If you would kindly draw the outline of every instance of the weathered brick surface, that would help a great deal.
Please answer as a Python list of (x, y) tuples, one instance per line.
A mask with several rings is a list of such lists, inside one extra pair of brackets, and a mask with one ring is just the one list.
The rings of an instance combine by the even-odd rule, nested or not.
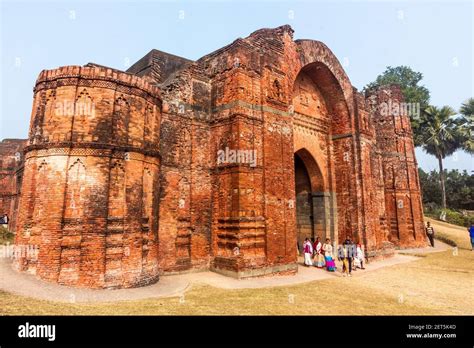
[(384, 215), (386, 228), (386, 238), (391, 242), (400, 246), (421, 246), (426, 244), (423, 222), (421, 194), (410, 120), (408, 115), (401, 112), (399, 106), (403, 105), (403, 98), (400, 88), (395, 85), (382, 87), (375, 91), (367, 98), (372, 111), (372, 117), (376, 132), (376, 145), (374, 153), (378, 160), (382, 181), (385, 202), (379, 200), (378, 207)]
[(8, 214), (10, 221), (8, 225), (9, 229), (13, 231), (16, 229), (17, 216), (23, 171), (23, 149), (27, 141), (22, 139), (6, 139), (0, 142), (0, 216)]
[(158, 276), (158, 258), (157, 254), (158, 228), (159, 170), (160, 166), (159, 145), (161, 102), (158, 89), (136, 76), (104, 68), (72, 66), (41, 72), (36, 84), (29, 139), (26, 153), (23, 188), (19, 210), (16, 244), (33, 244), (39, 247), (38, 260), (25, 257), (15, 259), (16, 268), (37, 274), (40, 278), (68, 285), (92, 287), (126, 287), (143, 285), (155, 281)]
[[(395, 85), (380, 89), (366, 98), (355, 90), (333, 53), (321, 42), (310, 40), (294, 40), (289, 25), (273, 29), (262, 29), (194, 62), (158, 51), (151, 52), (130, 68), (127, 74), (92, 64), (85, 67), (66, 67), (42, 73), (37, 82), (21, 192), (16, 242), (40, 245), (40, 255), (37, 261), (21, 258), (16, 261), (17, 268), (37, 273), (39, 277), (64, 284), (93, 287), (123, 287), (138, 286), (156, 280), (158, 274), (209, 268), (231, 276), (244, 277), (296, 272), (296, 247), (307, 237), (330, 237), (336, 244), (349, 237), (365, 245), (369, 257), (390, 254), (395, 246), (403, 247), (424, 244), (420, 191), (408, 116), (381, 115), (379, 105), (388, 98), (402, 102), (400, 91)], [(68, 100), (74, 107), (71, 117), (57, 116), (57, 105), (66, 105)], [(91, 102), (95, 106), (93, 115), (83, 115), (84, 106)], [(241, 151), (233, 158), (231, 151)]]

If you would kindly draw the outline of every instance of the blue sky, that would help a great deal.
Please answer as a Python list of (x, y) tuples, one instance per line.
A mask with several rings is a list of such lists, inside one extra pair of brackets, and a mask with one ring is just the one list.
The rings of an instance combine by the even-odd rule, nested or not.
[[(376, 78), (388, 66), (407, 65), (424, 74), (423, 82), (431, 93), (431, 103), (438, 106), (449, 105), (456, 109), (468, 98), (474, 96), (473, 41), (473, 1), (198, 1), (25, 1), (1, 0), (0, 138), (24, 138), (27, 134), (32, 102), (32, 89), (40, 70), (66, 65), (82, 65), (92, 62), (123, 70), (154, 48), (192, 59), (196, 59), (260, 28), (290, 24), (295, 31), (295, 38), (308, 38), (322, 41), (332, 50), (342, 63), (353, 85), (359, 89)], [(473, 157), (461, 152), (445, 160), (446, 168), (474, 170)], [(425, 170), (437, 169), (437, 160), (417, 149), (418, 164)]]

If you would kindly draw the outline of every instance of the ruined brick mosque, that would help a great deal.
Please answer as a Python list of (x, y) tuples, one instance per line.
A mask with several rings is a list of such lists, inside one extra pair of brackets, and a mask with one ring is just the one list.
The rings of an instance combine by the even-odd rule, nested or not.
[(306, 237), (329, 237), (335, 245), (348, 237), (363, 244), (369, 258), (388, 256), (399, 248), (425, 245), (420, 188), (409, 116), (381, 111), (383, 103), (401, 103), (403, 99), (399, 86), (381, 87), (364, 95), (355, 89), (334, 54), (322, 42), (311, 40), (293, 40), (293, 29), (286, 25), (273, 29), (261, 29), (195, 61), (153, 49), (125, 72), (91, 63), (84, 66), (67, 66), (41, 72), (36, 82), (28, 140), (6, 139), (0, 143), (0, 213), (7, 212), (11, 216), (10, 227), (16, 232), (15, 245), (34, 245), (40, 249), (37, 257), (21, 255), (14, 260), (16, 270), (32, 273), (41, 279), (65, 285), (95, 288), (122, 288), (142, 286), (157, 281), (160, 275), (208, 269), (238, 278), (297, 272), (297, 249)]

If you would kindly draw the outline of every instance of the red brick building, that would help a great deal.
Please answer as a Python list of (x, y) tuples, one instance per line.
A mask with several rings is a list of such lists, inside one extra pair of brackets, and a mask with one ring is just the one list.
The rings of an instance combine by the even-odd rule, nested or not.
[(112, 288), (140, 286), (157, 280), (160, 274), (202, 269), (211, 269), (230, 276), (243, 277), (296, 272), (297, 248), (306, 237), (330, 237), (335, 245), (348, 237), (363, 244), (369, 257), (390, 254), (397, 247), (425, 245), (420, 190), (409, 116), (393, 109), (404, 101), (398, 86), (386, 86), (364, 96), (355, 89), (335, 56), (323, 43), (311, 40), (293, 40), (293, 31), (288, 25), (272, 29), (261, 29), (193, 62), (154, 49), (125, 72), (93, 64), (42, 71), (36, 83), (28, 144), (25, 148), (20, 201), (8, 208), (16, 214), (16, 243), (39, 246), (39, 258), (20, 257), (14, 261), (17, 269), (34, 273), (43, 279), (68, 285)]

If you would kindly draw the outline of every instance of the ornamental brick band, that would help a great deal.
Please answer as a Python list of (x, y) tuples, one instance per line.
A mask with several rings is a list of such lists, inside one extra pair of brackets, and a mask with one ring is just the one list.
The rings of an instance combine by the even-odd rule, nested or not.
[[(160, 274), (209, 269), (238, 278), (296, 272), (297, 248), (306, 237), (332, 238), (333, 243), (340, 243), (348, 237), (363, 244), (369, 257), (390, 255), (396, 247), (425, 246), (420, 190), (409, 115), (392, 111), (404, 101), (398, 86), (384, 86), (363, 96), (353, 87), (338, 60), (323, 43), (311, 40), (293, 40), (293, 31), (288, 25), (272, 29), (262, 29), (194, 62), (153, 49), (126, 72), (91, 64), (84, 67), (72, 66), (41, 72), (36, 86), (28, 141), (24, 156), (13, 171), (22, 174), (16, 200), (9, 202), (15, 217), (16, 243), (38, 245), (38, 259), (18, 258), (14, 265), (20, 270), (34, 273), (42, 279), (67, 285), (97, 288), (115, 288), (140, 286), (156, 281)], [(234, 159), (231, 154), (252, 155), (252, 160)]]

